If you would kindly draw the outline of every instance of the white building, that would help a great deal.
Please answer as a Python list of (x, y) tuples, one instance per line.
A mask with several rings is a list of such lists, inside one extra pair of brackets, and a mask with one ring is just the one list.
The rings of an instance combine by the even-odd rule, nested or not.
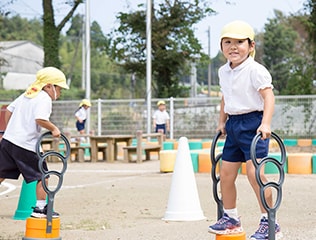
[(44, 52), (42, 47), (37, 45), (30, 41), (4, 41), (0, 43), (0, 58), (4, 60), (4, 64), (0, 68), (0, 72), (3, 82), (3, 89), (26, 89), (30, 83), (35, 82), (35, 73), (43, 67), (44, 57)]

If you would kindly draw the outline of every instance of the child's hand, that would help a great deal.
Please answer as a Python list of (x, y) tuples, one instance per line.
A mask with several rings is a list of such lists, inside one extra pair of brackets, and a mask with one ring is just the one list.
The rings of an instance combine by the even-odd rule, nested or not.
[(219, 125), (216, 130), (217, 133), (219, 131), (223, 134), (220, 136), (225, 136), (226, 134), (225, 124), (223, 125)]
[(60, 137), (61, 135), (61, 133), (59, 129), (57, 128), (53, 128), (55, 129), (51, 132), (54, 138), (55, 137)]
[(257, 130), (257, 133), (261, 132), (262, 136), (261, 140), (262, 139), (265, 139), (270, 138), (271, 134), (271, 130), (270, 125), (262, 124), (261, 124)]

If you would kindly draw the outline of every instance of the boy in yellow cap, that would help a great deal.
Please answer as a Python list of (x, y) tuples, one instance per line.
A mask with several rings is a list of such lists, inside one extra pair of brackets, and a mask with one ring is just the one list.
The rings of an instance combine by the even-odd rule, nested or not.
[[(241, 227), (241, 223), (238, 214), (236, 204), (237, 195), (235, 183), (238, 174), (238, 170), (241, 166), (242, 162), (246, 162), (247, 174), (248, 179), (255, 193), (261, 210), (260, 224), (258, 230), (249, 238), (253, 240), (264, 240), (268, 239), (269, 230), (267, 213), (261, 202), (259, 187), (255, 175), (255, 169), (250, 156), (250, 148), (252, 140), (257, 133), (261, 132), (262, 136), (257, 145), (257, 158), (267, 157), (269, 144), (269, 138), (271, 134), (271, 122), (274, 109), (274, 98), (272, 81), (272, 77), (266, 68), (254, 60), (255, 50), (254, 32), (252, 28), (249, 24), (242, 21), (234, 21), (224, 26), (222, 30), (220, 44), (223, 54), (228, 62), (219, 69), (219, 76), (222, 95), (219, 123), (217, 128), (226, 138), (222, 156), (222, 162), (220, 172), (220, 185), (224, 211), (223, 217), (214, 224), (209, 227), (209, 232), (217, 234), (229, 234), (243, 231)], [(268, 204), (272, 207), (272, 194), (271, 189), (266, 189), (265, 196)], [(282, 235), (279, 224), (276, 224), (276, 239), (280, 239)], [(267, 181), (262, 170), (260, 177), (263, 182)]]
[(155, 132), (161, 132), (164, 134), (166, 134), (169, 129), (169, 125), (170, 117), (167, 111), (166, 110), (166, 106), (165, 101), (161, 101), (163, 100), (157, 102), (158, 109), (154, 112), (153, 117), (153, 126), (155, 130)]
[[(0, 183), (5, 179), (18, 179), (19, 175), (22, 174), (26, 183), (37, 181), (36, 192), (36, 205), (33, 210), (31, 216), (40, 218), (45, 217), (47, 213), (46, 194), (42, 186), (41, 180), (42, 174), (38, 167), (38, 157), (35, 150), (36, 144), (41, 134), (41, 127), (50, 131), (54, 137), (60, 137), (61, 133), (57, 126), (52, 123), (49, 119), (52, 111), (52, 101), (57, 100), (61, 93), (61, 88), (70, 89), (66, 83), (66, 78), (63, 72), (56, 68), (52, 67), (46, 67), (37, 72), (35, 82), (29, 86), (25, 93), (16, 98), (7, 108), (5, 115), (5, 119), (7, 124), (3, 137), (0, 143)], [(58, 217), (59, 213), (53, 213), (53, 217)], [(43, 167), (47, 169), (45, 161)]]
[(84, 134), (85, 132), (85, 124), (87, 117), (87, 110), (90, 106), (91, 108), (91, 102), (87, 99), (83, 99), (79, 105), (79, 107), (76, 111), (75, 113), (75, 117), (77, 121), (76, 122), (76, 127), (78, 131), (80, 134)]

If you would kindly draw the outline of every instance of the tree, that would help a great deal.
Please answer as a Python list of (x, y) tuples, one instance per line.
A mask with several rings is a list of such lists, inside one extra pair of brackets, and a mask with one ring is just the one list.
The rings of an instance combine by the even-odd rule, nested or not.
[(43, 0), (42, 5), (43, 3), (43, 33), (44, 39), (43, 43), (44, 51), (44, 66), (51, 66), (60, 67), (61, 64), (59, 58), (59, 38), (61, 30), (70, 19), (73, 15), (78, 6), (84, 1), (82, 0), (78, 0), (66, 1), (65, 4), (70, 4), (71, 8), (68, 13), (61, 21), (57, 26), (55, 23), (55, 18), (53, 5), (51, 0)]
[(22, 18), (18, 15), (11, 17), (8, 16), (4, 17), (0, 15), (0, 21), (1, 25), (0, 32), (0, 39), (8, 41), (13, 40), (28, 40), (33, 42), (39, 45), (42, 45), (43, 39), (42, 28), (43, 26), (40, 20), (36, 19), (29, 20), (25, 18)]
[[(59, 58), (59, 41), (60, 33), (63, 28), (73, 15), (78, 6), (84, 1), (82, 0), (71, 0), (67, 1), (63, 0), (63, 4), (70, 6), (70, 10), (57, 26), (55, 23), (55, 17), (53, 5), (53, 0), (42, 0), (43, 12), (43, 27), (42, 31), (34, 31), (33, 34), (37, 34), (39, 38), (42, 35), (38, 32), (43, 32), (43, 40), (40, 42), (43, 44), (44, 52), (44, 66), (51, 66), (60, 67), (61, 65)], [(21, 37), (23, 32), (28, 28), (22, 26), (28, 21), (21, 19), (18, 15), (12, 18), (16, 23), (19, 19), (21, 23), (15, 26), (20, 26), (21, 30), (19, 31), (15, 31), (15, 34), (17, 34)], [(6, 16), (10, 14), (10, 11), (3, 7), (9, 5), (14, 1), (12, 0), (8, 0), (4, 6), (1, 6), (0, 12), (2, 16)], [(12, 39), (16, 39), (16, 37), (12, 35)], [(38, 21), (34, 19), (35, 23)], [(11, 40), (8, 37), (7, 40)], [(30, 39), (26, 37), (25, 39)], [(11, 24), (10, 22), (7, 24)]]
[[(309, 14), (309, 16), (304, 23), (309, 34), (309, 40), (311, 47), (311, 51), (313, 58), (313, 64), (310, 65), (315, 66), (316, 62), (316, 0), (307, 0), (305, 4), (304, 3), (305, 9)], [(313, 66), (314, 71), (313, 69), (312, 76), (315, 81), (316, 79), (316, 71), (314, 67)]]
[[(105, 51), (107, 45), (109, 41), (104, 35), (100, 26), (96, 21), (93, 21), (91, 25), (90, 43), (91, 47), (90, 49), (91, 53), (91, 87), (93, 98), (122, 98), (130, 96), (130, 91), (126, 87), (128, 83), (128, 76), (120, 73), (121, 69), (113, 60), (109, 58)], [(82, 29), (84, 16), (77, 14), (71, 20), (71, 25), (66, 33), (66, 37), (61, 35), (60, 58), (62, 61), (63, 68), (68, 72), (67, 76), (72, 89), (73, 87), (77, 88), (81, 88), (82, 76), (81, 77), (82, 69), (82, 40)]]
[(3, 16), (8, 16), (10, 13), (10, 9), (9, 11), (8, 6), (14, 2), (16, 0), (3, 0), (2, 2), (1, 0), (0, 9), (0, 15)]
[[(153, 80), (153, 87), (156, 92), (156, 97), (162, 97), (179, 96), (181, 92), (181, 88), (179, 84), (179, 76), (186, 70), (184, 66), (202, 54), (201, 51), (202, 47), (197, 39), (194, 35), (194, 25), (206, 16), (215, 12), (208, 6), (208, 1), (204, 0), (187, 1), (173, 0), (165, 0), (157, 5), (153, 4), (152, 25), (152, 58)], [(113, 32), (111, 48), (109, 53), (121, 62), (125, 69), (130, 73), (137, 73), (138, 79), (144, 79), (146, 71), (146, 14), (145, 10), (138, 10), (138, 11), (127, 13), (120, 12), (117, 18), (120, 22), (119, 28)], [(144, 5), (139, 6), (144, 8)]]
[(293, 60), (295, 57), (295, 53), (294, 49), (295, 45), (295, 41), (298, 35), (287, 23), (285, 16), (279, 11), (275, 11), (276, 18), (270, 19), (266, 25), (265, 23), (265, 32), (263, 42), (264, 42), (263, 51), (263, 55), (262, 57), (264, 64), (269, 70), (273, 78), (273, 83), (275, 88), (279, 93), (286, 89), (288, 80), (293, 67), (295, 67), (293, 64)]
[(289, 95), (304, 95), (313, 94), (313, 88), (312, 83), (313, 77), (315, 70), (313, 64), (306, 64), (307, 62), (312, 63), (313, 61), (313, 53), (312, 55), (313, 44), (306, 44), (309, 40), (309, 34), (306, 28), (306, 21), (310, 18), (306, 15), (296, 15), (288, 18), (288, 22), (292, 27), (294, 31), (298, 34), (298, 37), (296, 38), (291, 70), (286, 89), (281, 93)]
[[(0, 31), (0, 38), (2, 41), (19, 40), (24, 40), (26, 39), (35, 43), (41, 46), (43, 38), (41, 33), (42, 27), (42, 25), (40, 21), (35, 19), (28, 21), (27, 19), (19, 17), (18, 15), (10, 18), (7, 16), (2, 16), (0, 13), (0, 22), (1, 26)], [(0, 58), (0, 66), (2, 66), (6, 64), (10, 64), (4, 58)], [(0, 48), (0, 53), (2, 50), (2, 48)]]
[(62, 68), (67, 74), (67, 78), (68, 76), (67, 82), (69, 86), (74, 87), (81, 88), (82, 84), (82, 47), (84, 19), (84, 15), (77, 14), (71, 18), (71, 25), (67, 32), (66, 31), (66, 36), (60, 35), (59, 56), (61, 60)]
[(103, 33), (99, 24), (94, 21), (91, 27), (91, 54), (93, 57), (91, 60), (91, 86), (94, 93), (96, 97), (100, 98), (104, 97), (109, 98), (126, 98), (130, 96), (130, 89), (125, 86), (129, 86), (129, 76), (124, 73), (121, 73), (122, 68), (112, 59), (105, 53), (109, 43), (109, 39), (105, 37)]

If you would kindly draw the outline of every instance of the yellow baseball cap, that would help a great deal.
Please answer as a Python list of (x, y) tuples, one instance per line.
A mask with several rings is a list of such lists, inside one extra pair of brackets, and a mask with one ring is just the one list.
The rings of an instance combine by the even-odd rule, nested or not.
[(87, 99), (83, 99), (80, 104), (79, 106), (81, 107), (81, 106), (85, 105), (89, 107), (91, 107), (91, 102)]
[(253, 28), (247, 23), (243, 21), (238, 20), (229, 23), (224, 26), (221, 33), (221, 39), (225, 37), (227, 37), (237, 39), (246, 39), (248, 38), (253, 41), (254, 39), (255, 34)]
[[(237, 20), (236, 20), (225, 25), (222, 30), (221, 33), (220, 40), (222, 40), (224, 38), (243, 39), (248, 39), (248, 38), (252, 41), (254, 41), (255, 33), (252, 27), (247, 23), (243, 21)], [(253, 57), (254, 57), (255, 53), (255, 51), (254, 51), (249, 54)]]
[(38, 94), (42, 89), (42, 88), (48, 84), (56, 85), (62, 87), (60, 88), (69, 89), (69, 87), (66, 82), (66, 78), (63, 72), (60, 70), (54, 67), (45, 67), (37, 72), (36, 76), (36, 80), (28, 87), (25, 93), (25, 96), (29, 98), (33, 98), (38, 95)]
[(157, 102), (157, 106), (164, 105), (165, 105), (165, 101), (161, 101), (163, 100)]

